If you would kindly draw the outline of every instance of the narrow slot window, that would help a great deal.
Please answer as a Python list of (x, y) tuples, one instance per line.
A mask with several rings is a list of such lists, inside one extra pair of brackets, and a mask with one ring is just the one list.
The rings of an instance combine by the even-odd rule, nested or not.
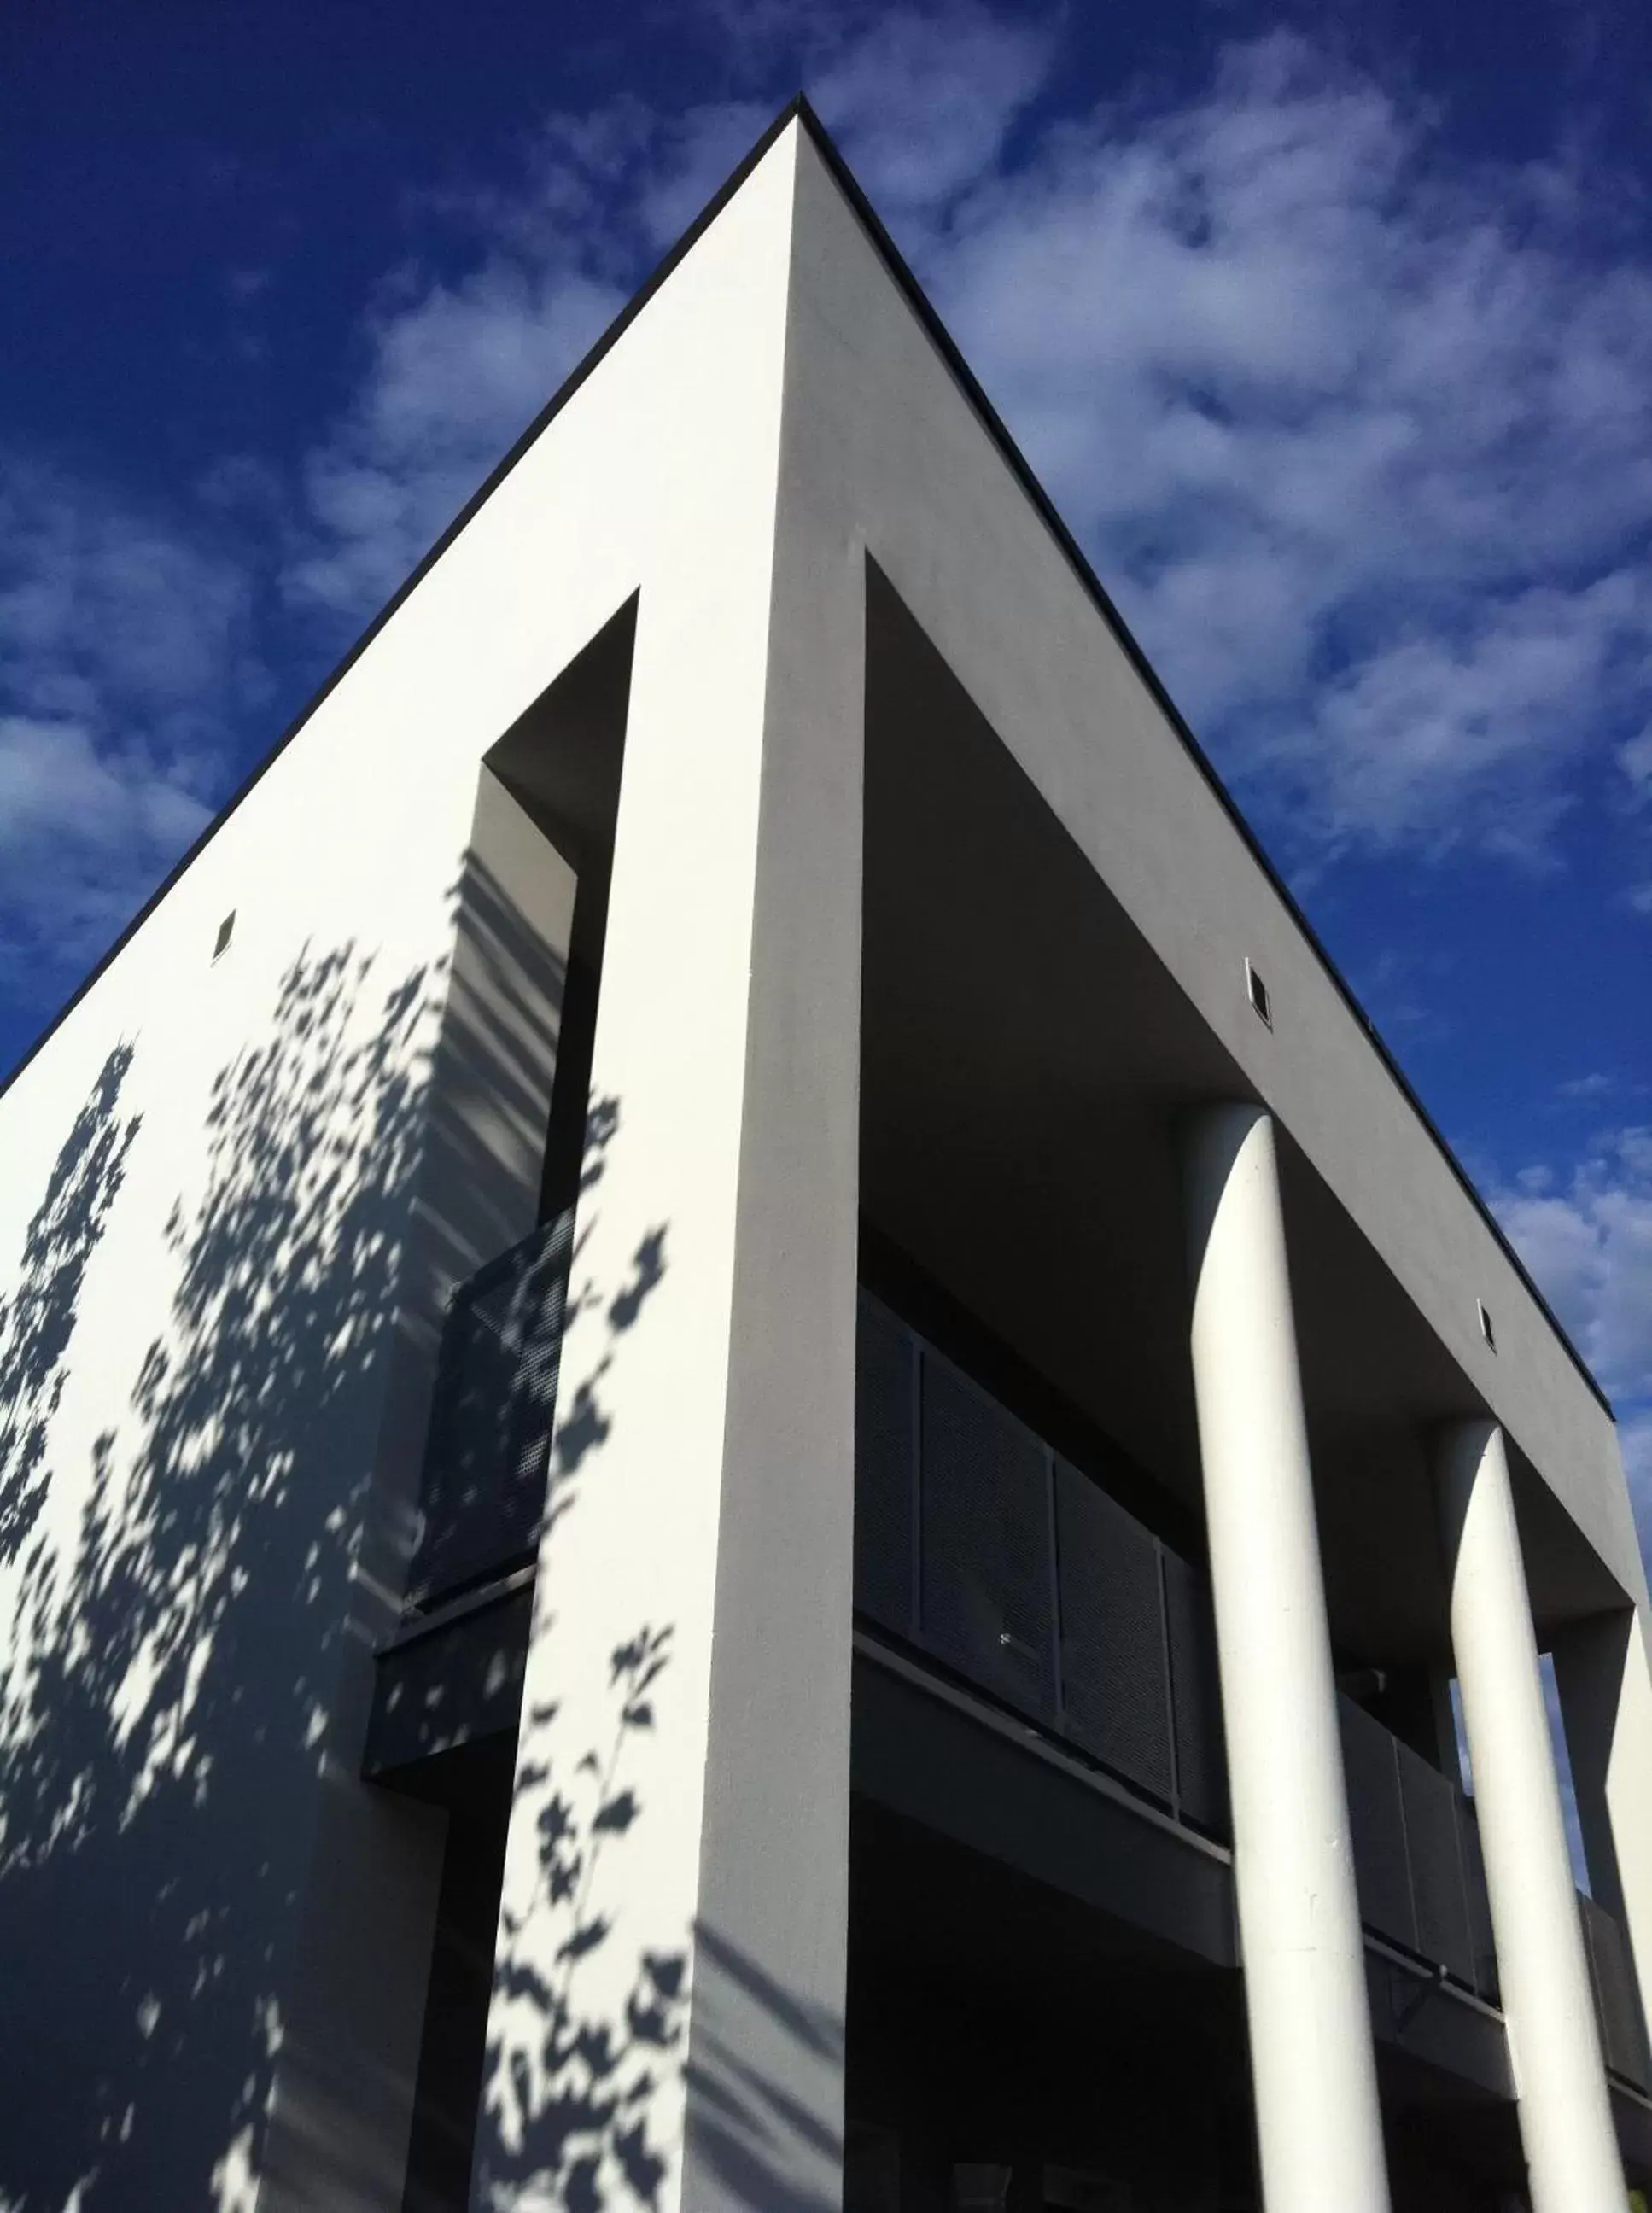
[(1484, 1302), (1477, 1300), (1477, 1311), (1479, 1328), (1483, 1339), (1490, 1349), (1496, 1352), (1497, 1343), (1492, 1319)]
[(233, 936), (236, 911), (233, 910), (220, 923), (213, 950), (212, 959), (215, 963), (229, 948)]
[(1247, 958), (1245, 964), (1245, 976), (1247, 996), (1252, 1008), (1265, 1026), (1271, 1029), (1273, 1026), (1271, 997), (1266, 984), (1250, 960)]

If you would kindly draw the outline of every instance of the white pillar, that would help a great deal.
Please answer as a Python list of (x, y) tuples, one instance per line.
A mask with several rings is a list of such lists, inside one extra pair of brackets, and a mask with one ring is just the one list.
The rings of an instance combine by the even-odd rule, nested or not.
[(1497, 1424), (1481, 1419), (1460, 1425), (1446, 1437), (1441, 1466), (1441, 1511), (1450, 1585), (1451, 1626), (1533, 2213), (1620, 2213), (1627, 2195), (1612, 2117), (1570, 1860), (1503, 1435)]
[(1186, 1163), (1192, 1302), (1192, 1349), (1231, 1793), (1236, 1887), (1263, 2193), (1268, 2213), (1386, 2213), (1389, 2204), (1332, 1667), (1292, 1314), (1273, 1128), (1260, 1107), (1234, 1103), (1206, 1111), (1190, 1131)]
[(859, 1082), (863, 582), (859, 566), (819, 561), (808, 503), (780, 492), (782, 373), (791, 249), (790, 156), (777, 155), (711, 231), (728, 281), (759, 304), (770, 383), (753, 381), (748, 430), (725, 436), (728, 502), (641, 579), (592, 1076), (592, 1149), (577, 1205), (575, 1261), (522, 1707), (471, 2201), (479, 2213), (539, 2213), (570, 2204), (823, 2213), (840, 2202), (847, 1921)]

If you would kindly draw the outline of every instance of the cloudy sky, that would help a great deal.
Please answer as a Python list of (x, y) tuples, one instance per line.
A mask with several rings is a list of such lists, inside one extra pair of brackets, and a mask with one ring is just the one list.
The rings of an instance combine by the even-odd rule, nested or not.
[(625, 5), (299, 0), (283, 9), (10, 9), (0, 37), (0, 1067), (14, 1061), (783, 101), (803, 84), (1325, 938), (1618, 1405), (1652, 1533), (1652, 179), (1644, 152), (1652, 34), (1640, 11), (1569, 0), (1372, 4), (1354, 35), (1307, 5), (1085, 6)]

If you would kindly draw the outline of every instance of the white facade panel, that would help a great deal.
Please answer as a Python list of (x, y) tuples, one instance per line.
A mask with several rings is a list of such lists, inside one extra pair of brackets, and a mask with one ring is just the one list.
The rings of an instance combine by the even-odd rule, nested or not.
[[(0, 2167), (0, 2193), (55, 2207), (79, 2185), (110, 2203), (253, 2204), (271, 2080), (287, 2080), (280, 2202), (389, 2205), (397, 2198), (418, 2021), (401, 1963), (423, 1966), (438, 1837), (354, 1780), (370, 1651), (394, 1616), (396, 1560), (377, 1556), (417, 1470), (377, 1466), (402, 1256), (411, 1237), (434, 1050), (482, 756), (616, 609), (640, 588), (636, 714), (640, 750), (679, 795), (619, 863), (674, 885), (686, 960), (680, 1049), (714, 1058), (708, 1032), (740, 1061), (740, 1012), (692, 989), (695, 967), (743, 963), (752, 887), (694, 871), (698, 818), (755, 808), (745, 783), (719, 787), (728, 726), (761, 716), (789, 229), (789, 149), (782, 149), (714, 224), (325, 698), (0, 1101), (0, 1252), (15, 1265), (52, 1167), (112, 1052), (132, 1055), (107, 1123), (121, 1153), (122, 1182), (88, 1232), (71, 1334), (25, 1416), (48, 1415), (44, 1510), (18, 1556), (0, 1568), (8, 1768), (0, 1948), (38, 1997), (29, 2015), (9, 2010), (9, 2100), (24, 2128)], [(676, 1271), (662, 1307), (698, 1288), (686, 1327), (713, 1332), (705, 1374), (696, 1344), (675, 1345), (685, 1399), (707, 1390), (706, 1450), (719, 1436), (730, 1224), (714, 1204), (698, 1225), (667, 1173)], [(588, 1263), (621, 1282), (636, 1240), (619, 1207), (592, 1240)], [(378, 1977), (387, 2003), (358, 2005), (344, 2050), (327, 2049), (339, 1990)], [(703, 1707), (705, 1659), (686, 1627), (674, 1692)], [(734, 1174), (740, 1119), (708, 1102), (699, 1125)], [(696, 1820), (700, 1758), (674, 1732), (686, 1821)], [(402, 1832), (405, 1875), (388, 1873), (385, 1828)], [(639, 1182), (633, 1206), (652, 1221), (665, 1193)], [(235, 910), (230, 947), (210, 960), (220, 919)], [(631, 1075), (619, 1055), (599, 1076), (622, 1092)]]

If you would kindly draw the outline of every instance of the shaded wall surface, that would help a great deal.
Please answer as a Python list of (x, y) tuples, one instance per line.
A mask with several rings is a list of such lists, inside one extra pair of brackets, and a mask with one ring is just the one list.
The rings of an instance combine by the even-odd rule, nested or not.
[[(1, 1478), (10, 1619), (0, 1692), (0, 1947), (9, 1996), (0, 2012), (0, 2194), (27, 2204), (141, 2204), (161, 2185), (178, 2204), (241, 2203), (255, 2169), (334, 1678), (351, 1613), (350, 1572), (381, 1399), (399, 1221), (411, 1166), (418, 1096), (415, 1042), (427, 985), (344, 948), (302, 955), (279, 975), (259, 1046), (232, 1052), (188, 1098), (188, 1076), (142, 1036), (107, 1057), (52, 1161), (7, 1296), (3, 1351), (13, 1400)], [(199, 1118), (198, 1155), (177, 1143), (183, 1091)]]

